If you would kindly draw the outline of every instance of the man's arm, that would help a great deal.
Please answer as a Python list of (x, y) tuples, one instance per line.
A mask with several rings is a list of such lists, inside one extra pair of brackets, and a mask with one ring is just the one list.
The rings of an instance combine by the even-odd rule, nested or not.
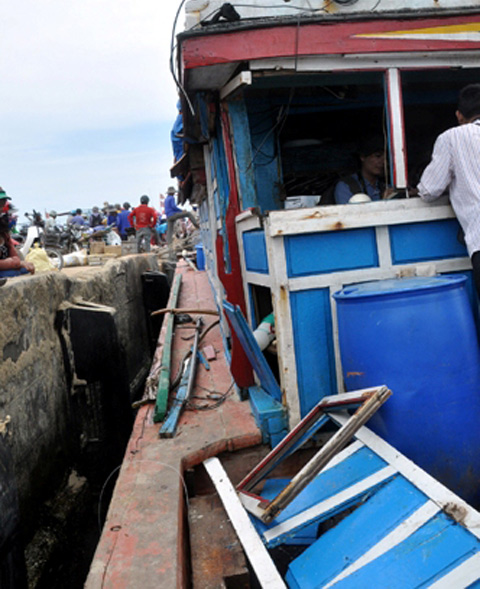
[(437, 139), (435, 143), (431, 161), (426, 168), (423, 173), (417, 188), (419, 196), (426, 202), (433, 201), (442, 195), (448, 187), (452, 179), (452, 162), (450, 141), (446, 135), (442, 133)]

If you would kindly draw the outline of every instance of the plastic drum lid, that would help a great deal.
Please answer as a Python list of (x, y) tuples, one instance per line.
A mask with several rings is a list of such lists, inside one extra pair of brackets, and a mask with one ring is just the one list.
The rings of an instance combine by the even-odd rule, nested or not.
[(466, 282), (467, 276), (461, 275), (444, 275), (432, 277), (425, 277), (403, 278), (382, 280), (358, 284), (344, 287), (341, 291), (334, 293), (333, 297), (336, 299), (350, 299), (362, 297), (385, 296), (396, 294), (418, 293), (419, 291), (455, 287)]

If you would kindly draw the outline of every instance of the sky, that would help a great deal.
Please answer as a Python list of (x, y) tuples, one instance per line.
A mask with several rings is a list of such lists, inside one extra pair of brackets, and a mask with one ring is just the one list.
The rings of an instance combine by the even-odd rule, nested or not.
[[(153, 206), (157, 206), (159, 193), (175, 183), (168, 172), (173, 160), (170, 132), (176, 116), (177, 91), (169, 69), (171, 33), (180, 0), (17, 0), (2, 4), (2, 32), (0, 39), (0, 186), (4, 188), (21, 214), (34, 209), (43, 213), (52, 209), (62, 212), (77, 208), (90, 208), (103, 202), (139, 204), (140, 195), (149, 194)], [(183, 28), (183, 14), (178, 21), (177, 33)]]

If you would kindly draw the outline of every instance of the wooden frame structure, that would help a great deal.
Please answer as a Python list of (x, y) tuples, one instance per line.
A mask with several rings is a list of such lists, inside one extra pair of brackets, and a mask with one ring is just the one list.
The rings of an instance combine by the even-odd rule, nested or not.
[[(370, 418), (391, 395), (391, 391), (385, 386), (378, 387), (324, 398), (241, 482), (237, 488), (242, 502), (246, 509), (266, 523), (270, 523), (313, 479), (327, 464), (350, 440), (355, 432)], [(289, 484), (271, 501), (250, 492), (258, 482), (262, 480), (282, 460), (296, 450), (315, 434), (327, 421), (329, 412), (345, 409), (347, 406), (357, 408), (355, 412), (350, 418), (297, 474), (293, 478)]]

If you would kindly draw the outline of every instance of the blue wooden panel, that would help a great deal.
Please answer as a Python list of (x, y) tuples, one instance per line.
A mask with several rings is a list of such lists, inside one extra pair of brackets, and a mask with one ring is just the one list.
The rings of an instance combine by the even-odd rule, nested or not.
[(250, 134), (250, 128), (246, 108), (243, 98), (236, 97), (228, 102), (228, 110), (233, 132), (233, 143), (238, 173), (239, 190), (241, 203), (243, 208), (255, 207), (258, 205), (255, 187), (254, 169), (252, 164), (253, 156)]
[(442, 512), (426, 524), (399, 545), (346, 579), (334, 585), (337, 589), (357, 589), (361, 587), (386, 587), (397, 589), (424, 587), (437, 580), (479, 550), (479, 540), (469, 532)]
[(260, 107), (257, 103), (253, 108), (249, 104), (248, 113), (250, 128), (250, 134), (252, 143), (253, 165), (255, 179), (257, 203), (262, 213), (269, 210), (275, 210), (283, 208), (283, 203), (280, 199), (280, 187), (283, 180), (282, 172), (278, 155), (277, 134), (272, 132), (276, 125), (275, 110), (267, 108), (264, 101)]
[[(345, 489), (387, 466), (384, 461), (368, 448), (363, 447), (347, 459), (319, 475), (293, 499), (289, 505), (268, 525), (258, 520), (254, 523), (261, 533), (298, 514)], [(343, 510), (355, 500), (350, 500), (349, 502), (336, 510), (336, 512)], [(334, 514), (327, 514), (319, 518), (319, 522), (332, 516)], [(272, 542), (272, 545), (283, 543), (281, 538)]]
[(378, 267), (378, 255), (374, 227), (348, 230), (290, 236), (285, 238), (285, 245), (287, 265), (287, 272), (289, 277), (296, 277), (363, 268)]
[(252, 366), (260, 381), (261, 387), (275, 399), (281, 403), (282, 397), (281, 391), (269, 366), (253, 335), (253, 334), (238, 306), (233, 305), (227, 301), (223, 301), (223, 306), (230, 322), (237, 335), (240, 342)]
[[(306, 526), (301, 530), (297, 532), (293, 538), (290, 538), (284, 543), (288, 545), (311, 545), (317, 538), (318, 521), (314, 523)], [(269, 479), (266, 480), (262, 490), (262, 497), (269, 500), (273, 499), (287, 486), (291, 479)], [(252, 516), (251, 518), (254, 523), (258, 520)]]
[(252, 413), (259, 428), (261, 429), (264, 442), (269, 443), (274, 447), (273, 439), (277, 440), (278, 435), (282, 438), (288, 433), (288, 417), (286, 408), (260, 387), (256, 386), (254, 387), (249, 387), (249, 394)]
[(300, 404), (301, 416), (305, 416), (324, 396), (337, 393), (334, 354), (329, 288), (294, 292), (290, 293), (290, 300), (295, 349), (295, 353)]
[(243, 233), (243, 242), (245, 257), (246, 268), (249, 271), (268, 274), (268, 263), (266, 245), (264, 230), (259, 229)]
[[(290, 587), (296, 587), (304, 589), (320, 587), (329, 582), (396, 527), (427, 501), (427, 497), (403, 477), (398, 476), (379, 490), (367, 501), (321, 537), (309, 548), (290, 564), (286, 579)], [(356, 587), (380, 587), (381, 585), (367, 583)]]
[(468, 256), (467, 250), (457, 239), (459, 225), (456, 219), (443, 220), (392, 226), (389, 229), (393, 264), (408, 263)]

